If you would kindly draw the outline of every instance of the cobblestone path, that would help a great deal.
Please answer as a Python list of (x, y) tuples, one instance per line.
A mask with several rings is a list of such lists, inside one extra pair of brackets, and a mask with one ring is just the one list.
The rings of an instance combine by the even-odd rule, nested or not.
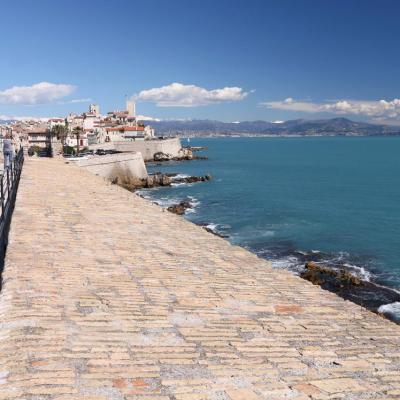
[(314, 399), (400, 399), (400, 327), (284, 271), (273, 270), (268, 263), (139, 197), (86, 172), (55, 159), (28, 159), (25, 164), (14, 214), (0, 300), (0, 399), (55, 400), (81, 399), (94, 400), (203, 400)]

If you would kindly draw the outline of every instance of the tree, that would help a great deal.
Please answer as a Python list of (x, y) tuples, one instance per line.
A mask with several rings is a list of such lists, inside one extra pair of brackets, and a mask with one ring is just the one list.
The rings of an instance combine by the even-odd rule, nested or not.
[(75, 135), (77, 142), (77, 154), (79, 154), (79, 143), (81, 136), (83, 132), (83, 128), (81, 127), (77, 127), (73, 129), (73, 134)]
[(66, 126), (58, 124), (53, 127), (51, 132), (52, 134), (53, 135), (57, 137), (57, 139), (61, 141), (63, 148), (65, 144), (65, 143), (68, 133)]

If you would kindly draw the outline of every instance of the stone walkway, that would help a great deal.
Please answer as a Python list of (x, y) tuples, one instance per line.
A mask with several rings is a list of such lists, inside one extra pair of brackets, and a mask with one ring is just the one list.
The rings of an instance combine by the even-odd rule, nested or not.
[(15, 209), (0, 301), (0, 399), (59, 400), (75, 399), (162, 400), (354, 399), (400, 399), (400, 327), (284, 271), (272, 270), (267, 262), (140, 198), (89, 173), (54, 159), (28, 159), (25, 164)]

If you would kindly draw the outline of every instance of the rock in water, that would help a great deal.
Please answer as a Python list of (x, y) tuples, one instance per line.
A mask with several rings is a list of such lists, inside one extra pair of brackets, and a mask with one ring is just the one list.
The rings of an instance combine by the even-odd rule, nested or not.
[(204, 182), (208, 181), (212, 179), (211, 175), (208, 174), (204, 176), (191, 176), (182, 178), (174, 179), (173, 180), (174, 183), (189, 183)]
[(389, 306), (383, 307), (381, 306), (395, 304), (400, 302), (400, 293), (390, 288), (379, 285), (369, 281), (360, 279), (359, 277), (347, 271), (344, 267), (340, 269), (335, 269), (325, 266), (320, 265), (314, 262), (306, 262), (304, 271), (299, 275), (303, 278), (325, 289), (335, 293), (344, 299), (352, 301), (376, 313), (384, 315), (395, 322), (400, 323), (400, 321), (396, 313), (388, 312)]
[(228, 235), (224, 235), (218, 232), (217, 232), (210, 228), (206, 226), (202, 226), (203, 229), (212, 234), (218, 237), (223, 238), (229, 238), (229, 236)]
[(315, 284), (321, 285), (325, 283), (341, 287), (345, 285), (353, 285), (358, 286), (364, 283), (356, 276), (352, 274), (346, 270), (344, 268), (338, 271), (327, 267), (321, 266), (312, 261), (305, 264), (305, 270), (301, 273), (301, 277)]
[(155, 173), (157, 174), (150, 175), (147, 179), (145, 186), (145, 187), (150, 188), (156, 187), (159, 186), (170, 186), (172, 182), (172, 181), (171, 177), (170, 177), (165, 174), (159, 173)]
[(167, 208), (167, 210), (178, 215), (184, 215), (186, 210), (193, 207), (189, 201), (181, 201), (180, 203), (173, 205)]
[(168, 161), (172, 159), (172, 156), (168, 154), (161, 152), (156, 152), (153, 157), (156, 162)]

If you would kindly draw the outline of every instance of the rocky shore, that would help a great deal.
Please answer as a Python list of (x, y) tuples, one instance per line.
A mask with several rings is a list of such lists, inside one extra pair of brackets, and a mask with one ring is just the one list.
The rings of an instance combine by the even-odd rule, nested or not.
[(146, 178), (144, 179), (135, 179), (124, 177), (117, 177), (111, 182), (120, 186), (128, 190), (133, 191), (140, 189), (148, 189), (158, 187), (163, 187), (170, 186), (174, 183), (179, 183), (188, 184), (200, 182), (206, 182), (212, 179), (211, 175), (198, 176), (178, 177), (178, 174), (166, 174), (158, 172), (151, 174)]
[(201, 156), (194, 154), (193, 150), (190, 148), (182, 148), (181, 152), (178, 157), (176, 157), (170, 154), (161, 152), (158, 152), (154, 154), (154, 162), (163, 162), (174, 161), (195, 160), (206, 160), (209, 158), (206, 156)]
[(400, 320), (391, 312), (391, 307), (381, 307), (383, 306), (400, 302), (400, 293), (395, 290), (363, 279), (350, 272), (345, 266), (339, 269), (335, 269), (309, 260), (305, 265), (305, 269), (299, 274), (302, 278), (311, 282), (315, 285), (318, 285), (325, 289), (335, 293), (344, 299), (349, 300), (374, 312), (382, 315), (400, 324)]
[(203, 229), (212, 234), (218, 237), (226, 239), (230, 237), (227, 235), (222, 234), (215, 230), (210, 227), (210, 224), (204, 223), (199, 223), (197, 224), (203, 228)]
[(192, 203), (191, 205), (190, 201), (185, 200), (178, 203), (168, 207), (167, 210), (172, 213), (179, 215), (184, 215), (187, 209), (193, 208), (192, 207)]

